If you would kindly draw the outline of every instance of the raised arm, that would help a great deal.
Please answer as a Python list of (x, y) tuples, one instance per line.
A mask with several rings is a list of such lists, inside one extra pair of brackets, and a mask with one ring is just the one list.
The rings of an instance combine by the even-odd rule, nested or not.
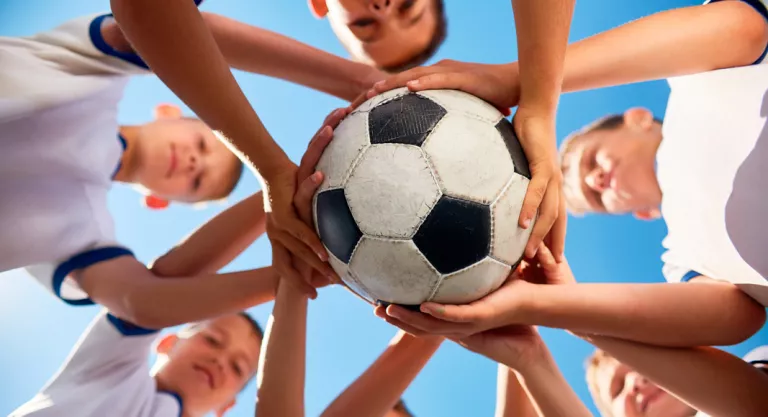
[(518, 374), (512, 369), (503, 364), (499, 364), (497, 378), (497, 397), (495, 417), (538, 417), (538, 413), (529, 399), (528, 394), (520, 382)]
[(282, 280), (278, 288), (278, 292), (273, 311), (268, 323), (259, 363), (257, 399), (257, 412), (259, 417), (304, 417), (305, 370), (306, 352), (306, 320), (308, 300), (305, 295)]
[(292, 203), (297, 185), (296, 173), (297, 167), (271, 137), (235, 81), (229, 67), (204, 19), (191, 0), (110, 0), (114, 16), (132, 46), (163, 82), (212, 128), (222, 131), (248, 165), (256, 171), (262, 181), (267, 215), (267, 231), (275, 254), (273, 264), (283, 277), (308, 290), (309, 286), (292, 266), (292, 254), (327, 276), (334, 276), (333, 271), (327, 263), (327, 253), (315, 232), (298, 218)]
[(261, 191), (243, 200), (224, 211), (210, 220), (183, 240), (174, 248), (154, 261), (150, 269), (155, 275), (163, 277), (173, 277), (215, 273), (228, 264), (238, 256), (260, 236), (264, 233), (266, 220), (263, 208), (263, 199)]
[(751, 64), (759, 58), (768, 44), (768, 24), (765, 17), (744, 1), (726, 0), (700, 6), (687, 7), (653, 14), (575, 43), (569, 46), (566, 54), (563, 84), (563, 91), (577, 91), (658, 79)]
[(724, 351), (709, 347), (678, 349), (641, 344), (613, 338), (598, 336), (585, 336), (586, 340), (598, 347), (690, 405), (694, 408), (714, 417), (755, 417), (764, 416), (768, 407), (768, 374), (754, 367), (748, 363)]
[(321, 91), (345, 100), (350, 101), (373, 85), (373, 83), (383, 78), (383, 73), (367, 65), (351, 61), (315, 48), (288, 37), (222, 16), (209, 13), (201, 13), (211, 31), (223, 55), (232, 67), (245, 71), (278, 78)]
[(442, 338), (436, 337), (416, 338), (401, 331), (394, 337), (385, 351), (365, 372), (331, 403), (323, 413), (321, 417), (343, 417), (347, 416), (366, 417), (378, 417), (386, 415), (388, 411), (392, 409), (401, 397), (403, 393), (426, 364), (441, 344)]

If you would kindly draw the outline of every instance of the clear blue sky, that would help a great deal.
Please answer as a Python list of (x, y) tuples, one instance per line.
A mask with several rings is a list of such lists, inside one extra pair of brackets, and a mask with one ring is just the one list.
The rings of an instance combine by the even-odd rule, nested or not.
[[(31, 397), (58, 368), (96, 311), (95, 307), (73, 309), (54, 299), (21, 272), (9, 272), (0, 278), (0, 293), (4, 294), (0, 309), (0, 415), (5, 415)], [(373, 316), (368, 306), (340, 289), (325, 289), (310, 306), (307, 381), (307, 415), (316, 415), (378, 356), (396, 330)], [(627, 217), (594, 216), (570, 221), (567, 255), (578, 279), (585, 282), (624, 281), (661, 281), (660, 242), (666, 231), (663, 222), (644, 223)], [(495, 397), (495, 364), (446, 342), (404, 396), (416, 416), (493, 416)], [(237, 74), (242, 87), (274, 136), (297, 162), (307, 142), (327, 113), (344, 103), (314, 91), (258, 76)], [(450, 28), (447, 41), (437, 57), (479, 62), (507, 62), (517, 58), (510, 0), (448, 0), (446, 5)], [(141, 261), (150, 261), (221, 209), (219, 205), (200, 210), (173, 208), (163, 213), (148, 212), (140, 208), (138, 195), (127, 187), (116, 187), (109, 198), (116, 219), (119, 240), (133, 248)], [(293, 37), (331, 52), (345, 55), (326, 23), (312, 18), (304, 0), (207, 0), (203, 9), (237, 18)], [(557, 130), (559, 139), (597, 117), (639, 104), (662, 116), (669, 91), (664, 81), (646, 84), (565, 95), (561, 101)], [(0, 36), (20, 36), (51, 28), (64, 20), (109, 10), (109, 0), (2, 0), (0, 7)], [(574, 41), (659, 10), (699, 3), (695, 0), (660, 0), (628, 1), (578, 0), (572, 32)], [(545, 329), (541, 331), (569, 382), (592, 408), (584, 381), (583, 362), (591, 346), (561, 331)], [(179, 102), (156, 78), (146, 77), (131, 82), (120, 110), (120, 121), (125, 124), (148, 121), (154, 105), (161, 102)], [(270, 261), (269, 245), (262, 238), (227, 269), (243, 269), (267, 265)], [(243, 392), (232, 417), (253, 416), (254, 386)], [(756, 345), (768, 343), (766, 328), (747, 343), (728, 349), (739, 355)], [(257, 190), (258, 183), (250, 177), (242, 182), (232, 199), (236, 201)], [(251, 310), (261, 323), (265, 323), (272, 306), (268, 304)]]

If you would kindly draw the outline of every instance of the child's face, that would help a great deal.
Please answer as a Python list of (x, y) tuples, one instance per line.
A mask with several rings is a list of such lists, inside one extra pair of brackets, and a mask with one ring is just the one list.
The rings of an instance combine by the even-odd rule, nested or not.
[(617, 128), (590, 132), (577, 139), (573, 145), (573, 149), (563, 161), (563, 166), (567, 168), (564, 173), (566, 185), (582, 210), (588, 212), (599, 212), (617, 214), (648, 210), (659, 206), (661, 197), (655, 172), (655, 152), (659, 142), (653, 140), (656, 131), (636, 131), (626, 125)]
[(176, 392), (183, 400), (184, 408), (194, 415), (198, 415), (226, 409), (228, 405), (232, 405), (235, 397), (257, 371), (261, 338), (246, 319), (238, 315), (229, 315), (195, 326), (186, 334), (172, 341), (166, 354), (168, 360), (155, 377), (164, 389)]
[(135, 144), (136, 170), (135, 175), (136, 181), (148, 189), (153, 195), (169, 200), (188, 202), (196, 202), (223, 198), (233, 186), (239, 166), (236, 156), (216, 137), (211, 129), (201, 121), (195, 119), (177, 118), (162, 118), (141, 126), (141, 133)]
[(309, 0), (310, 6), (317, 16), (327, 16), (334, 32), (341, 42), (355, 59), (379, 67), (388, 67), (402, 64), (426, 49), (430, 43), (438, 27), (439, 17), (435, 6), (436, 0)]
[(612, 417), (690, 417), (695, 411), (677, 398), (663, 390), (629, 368), (612, 358), (605, 358), (596, 372), (596, 383), (600, 398), (596, 399), (610, 410)]

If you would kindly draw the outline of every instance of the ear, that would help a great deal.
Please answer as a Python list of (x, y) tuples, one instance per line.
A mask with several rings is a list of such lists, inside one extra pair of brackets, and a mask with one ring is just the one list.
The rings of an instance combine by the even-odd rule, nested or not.
[(321, 19), (325, 17), (328, 13), (328, 8), (325, 0), (307, 0), (309, 8), (312, 13), (316, 18)]
[(644, 209), (633, 212), (635, 218), (648, 221), (659, 219), (661, 216), (661, 211), (657, 208), (652, 208), (650, 209)]
[(218, 410), (216, 412), (216, 417), (222, 417), (231, 409), (235, 406), (236, 402), (234, 398), (224, 406)]
[(182, 111), (180, 107), (172, 104), (161, 104), (156, 106), (154, 110), (154, 115), (155, 119), (173, 119), (182, 117)]
[(624, 120), (625, 124), (631, 127), (635, 128), (639, 128), (641, 130), (646, 130), (650, 129), (653, 125), (654, 121), (653, 115), (651, 111), (645, 108), (640, 107), (637, 107), (626, 110), (624, 114)]
[(170, 205), (169, 201), (153, 195), (146, 195), (143, 199), (144, 206), (150, 209), (155, 210), (162, 210), (166, 208)]
[(169, 334), (162, 338), (157, 344), (155, 348), (156, 353), (162, 355), (167, 355), (173, 348), (179, 340), (178, 336), (175, 334)]

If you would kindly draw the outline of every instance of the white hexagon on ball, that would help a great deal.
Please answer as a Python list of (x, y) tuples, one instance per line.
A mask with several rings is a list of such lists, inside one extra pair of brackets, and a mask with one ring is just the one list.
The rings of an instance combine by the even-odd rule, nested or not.
[(440, 197), (440, 191), (420, 147), (398, 144), (379, 144), (370, 146), (353, 169), (344, 188), (350, 210), (363, 234), (382, 237), (407, 239), (413, 236), (418, 226), (427, 215)]
[(427, 139), (423, 147), (430, 163), (433, 167), (444, 194), (489, 204), (495, 199), (515, 172), (514, 165), (503, 139), (494, 125), (475, 119), (450, 113), (445, 116)]
[(511, 270), (511, 266), (488, 257), (469, 267), (446, 276), (442, 279), (434, 295), (430, 301), (445, 304), (461, 304), (474, 301), (498, 289), (506, 279)]
[(360, 154), (370, 143), (368, 136), (368, 118), (366, 114), (352, 114), (345, 118), (334, 131), (334, 137), (326, 148), (319, 161), (316, 169), (324, 174), (324, 179), (318, 190), (320, 192), (328, 189), (342, 187), (353, 164)]
[(491, 256), (497, 259), (512, 265), (516, 264), (522, 257), (535, 222), (526, 229), (518, 227), (518, 220), (522, 207), (523, 199), (529, 183), (528, 179), (518, 174), (514, 174), (499, 197), (491, 206), (491, 213), (493, 221), (493, 238), (491, 244)]
[(412, 241), (408, 240), (398, 241), (372, 238), (366, 236), (361, 240), (352, 257), (350, 264), (350, 269), (354, 275), (376, 300), (408, 305), (417, 305), (428, 300), (439, 280), (439, 275), (420, 253), (418, 249)]
[(354, 110), (352, 114), (362, 113), (366, 113), (370, 111), (374, 108), (385, 102), (390, 100), (410, 93), (407, 87), (402, 87), (388, 91), (370, 98)]

